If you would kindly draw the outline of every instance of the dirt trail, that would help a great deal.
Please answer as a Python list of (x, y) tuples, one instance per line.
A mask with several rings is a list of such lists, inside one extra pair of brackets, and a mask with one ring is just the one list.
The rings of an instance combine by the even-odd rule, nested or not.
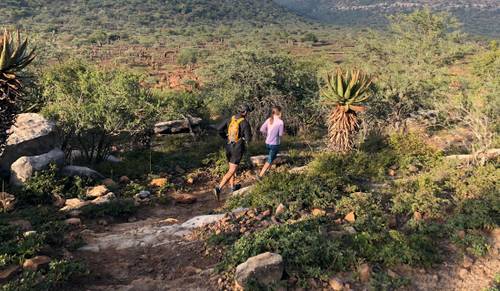
[[(190, 205), (177, 204), (172, 206), (156, 206), (143, 209), (136, 215), (137, 221), (106, 226), (101, 226), (97, 224), (91, 225), (82, 233), (88, 245), (74, 255), (85, 262), (90, 268), (92, 278), (81, 283), (75, 290), (111, 290), (215, 290), (211, 281), (213, 274), (213, 269), (218, 262), (217, 258), (205, 255), (204, 243), (199, 241), (192, 241), (183, 236), (199, 223), (206, 223), (218, 217), (217, 215), (208, 215), (221, 206), (223, 202), (218, 202), (214, 200), (211, 188), (203, 188), (189, 194), (197, 196), (197, 202)], [(165, 222), (169, 217), (179, 221), (174, 224)], [(203, 219), (192, 222), (190, 219), (199, 216)], [(187, 226), (186, 221), (193, 224)]]

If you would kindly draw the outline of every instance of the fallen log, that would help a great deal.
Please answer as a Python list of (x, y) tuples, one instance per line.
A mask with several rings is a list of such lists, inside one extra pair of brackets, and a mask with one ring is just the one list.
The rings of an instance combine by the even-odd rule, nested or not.
[(500, 149), (491, 149), (487, 150), (471, 154), (455, 155), (446, 156), (445, 159), (452, 160), (456, 160), (460, 162), (461, 163), (467, 163), (475, 161), (483, 161), (492, 160), (500, 156)]
[(155, 124), (154, 129), (155, 134), (172, 134), (189, 133), (193, 133), (194, 128), (200, 126), (203, 120), (200, 118), (188, 116), (188, 117), (184, 119), (176, 120), (161, 122)]

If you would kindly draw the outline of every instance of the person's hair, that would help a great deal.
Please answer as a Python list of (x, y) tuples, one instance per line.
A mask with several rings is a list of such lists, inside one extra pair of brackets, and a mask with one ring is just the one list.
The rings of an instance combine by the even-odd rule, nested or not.
[(269, 124), (272, 125), (274, 121), (274, 116), (282, 112), (282, 108), (279, 106), (273, 106), (272, 109), (271, 114), (269, 120)]

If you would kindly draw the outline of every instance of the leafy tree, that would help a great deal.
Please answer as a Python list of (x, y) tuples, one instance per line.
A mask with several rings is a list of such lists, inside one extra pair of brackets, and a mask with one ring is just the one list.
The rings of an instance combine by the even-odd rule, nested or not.
[(58, 121), (67, 137), (68, 142), (80, 149), (87, 160), (93, 163), (102, 160), (109, 154), (111, 147), (119, 137), (128, 136), (139, 136), (150, 130), (156, 119), (158, 108), (158, 102), (148, 91), (141, 87), (139, 76), (126, 71), (101, 69), (82, 61), (72, 60), (49, 69), (43, 77), (44, 94), (48, 103), (42, 112)]
[(386, 35), (374, 32), (360, 43), (355, 51), (350, 62), (366, 69), (370, 73), (374, 73), (377, 77), (376, 95), (373, 99), (370, 114), (384, 123), (388, 122), (397, 129), (405, 129), (406, 118), (420, 109), (432, 108), (436, 100), (443, 97), (449, 80), (445, 78), (447, 66), (464, 55), (468, 48), (462, 42), (456, 19), (445, 13), (434, 13), (427, 9), (416, 11), (408, 15), (404, 14), (391, 17), (390, 33)]
[(284, 110), (288, 128), (296, 131), (307, 128), (313, 121), (315, 114), (312, 106), (317, 99), (319, 89), (316, 80), (317, 68), (315, 64), (297, 62), (287, 55), (257, 50), (244, 49), (232, 51), (215, 59), (203, 73), (205, 82), (204, 92), (209, 109), (216, 114), (232, 114), (238, 104), (245, 103), (252, 105), (255, 109), (250, 116), (250, 122), (254, 130), (258, 130), (258, 125), (266, 119), (270, 112), (271, 105), (280, 105)]

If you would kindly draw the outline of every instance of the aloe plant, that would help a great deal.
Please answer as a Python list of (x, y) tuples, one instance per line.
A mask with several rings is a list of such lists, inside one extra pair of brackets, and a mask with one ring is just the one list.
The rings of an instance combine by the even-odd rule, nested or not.
[(32, 62), (35, 57), (34, 50), (28, 50), (28, 38), (22, 40), (19, 31), (15, 37), (5, 29), (3, 36), (0, 40), (0, 156), (3, 152), (8, 135), (7, 131), (13, 123), (17, 110), (17, 102), (22, 89), (22, 84), (18, 75), (20, 71)]
[(342, 153), (348, 152), (353, 148), (354, 136), (359, 129), (359, 122), (357, 113), (364, 111), (365, 107), (362, 105), (370, 98), (367, 93), (370, 88), (372, 81), (370, 77), (359, 70), (351, 70), (345, 71), (339, 69), (333, 74), (327, 74), (325, 84), (320, 92), (323, 103), (331, 108), (327, 121), (328, 125), (328, 145), (330, 149)]

